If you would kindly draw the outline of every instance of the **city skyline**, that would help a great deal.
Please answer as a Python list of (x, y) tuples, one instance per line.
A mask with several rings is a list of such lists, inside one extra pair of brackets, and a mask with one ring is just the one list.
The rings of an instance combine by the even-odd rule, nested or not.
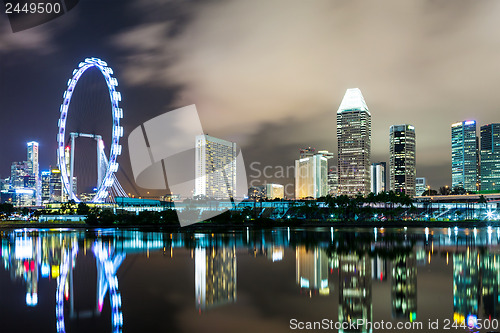
[[(417, 176), (426, 177), (433, 188), (451, 184), (450, 170), (449, 125), (461, 119), (475, 119), (480, 125), (497, 122), (498, 104), (495, 92), (500, 76), (495, 73), (497, 48), (494, 42), (499, 37), (492, 33), (498, 25), (495, 15), (498, 3), (479, 4), (468, 1), (452, 5), (432, 3), (410, 4), (389, 1), (383, 6), (321, 2), (314, 6), (291, 0), (282, 6), (277, 3), (188, 4), (124, 1), (120, 7), (104, 3), (97, 12), (93, 2), (80, 4), (67, 14), (47, 24), (14, 34), (6, 24), (0, 25), (2, 42), (0, 52), (5, 60), (0, 66), (2, 74), (0, 98), (5, 121), (12, 125), (4, 131), (11, 140), (0, 147), (0, 154), (6, 162), (22, 160), (20, 149), (28, 140), (40, 141), (40, 164), (43, 169), (55, 164), (55, 143), (54, 139), (60, 99), (69, 72), (83, 56), (98, 55), (112, 63), (124, 93), (125, 133), (165, 110), (195, 102), (203, 111), (200, 116), (208, 133), (240, 144), (248, 161), (258, 161), (265, 165), (292, 165), (298, 148), (309, 145), (336, 152), (335, 134), (330, 131), (335, 127), (335, 110), (346, 88), (358, 86), (370, 103), (373, 119), (372, 161), (388, 161), (386, 133), (390, 125), (409, 122), (419, 129)], [(126, 162), (118, 177), (128, 191), (134, 192), (126, 178), (133, 178)], [(112, 9), (122, 19), (110, 24), (105, 12)], [(345, 17), (356, 17), (356, 24), (347, 28), (342, 23)], [(7, 177), (9, 163), (0, 163), (0, 176)], [(262, 14), (262, 27), (256, 30), (251, 22)], [(229, 28), (219, 36), (217, 22), (224, 22)], [(363, 53), (367, 46), (372, 50), (369, 58)], [(388, 7), (393, 24), (387, 26)], [(260, 145), (262, 141), (273, 142), (268, 148)], [(270, 29), (271, 25), (284, 27), (280, 30)], [(91, 16), (94, 24), (84, 24)], [(397, 23), (402, 29), (391, 29)], [(128, 152), (125, 146), (124, 162)]]

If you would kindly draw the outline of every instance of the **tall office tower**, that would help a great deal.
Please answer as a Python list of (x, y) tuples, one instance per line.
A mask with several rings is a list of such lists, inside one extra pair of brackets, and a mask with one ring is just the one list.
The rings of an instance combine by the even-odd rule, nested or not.
[(325, 250), (318, 247), (311, 249), (306, 249), (304, 245), (296, 247), (296, 282), (301, 288), (309, 292), (311, 296), (318, 294), (324, 296), (330, 293), (328, 282), (328, 256)]
[(32, 141), (27, 143), (27, 161), (32, 162), (30, 163), (31, 167), (31, 173), (35, 178), (37, 182), (39, 178), (39, 146), (38, 142)]
[(57, 168), (52, 168), (50, 172), (50, 202), (60, 202), (64, 201), (65, 196), (64, 195), (64, 190), (62, 189), (61, 174), (60, 170)]
[(328, 194), (328, 159), (332, 158), (333, 154), (326, 151), (321, 151), (315, 152), (315, 149), (308, 148), (306, 153), (303, 148), (300, 152), (301, 159), (295, 161), (295, 199), (310, 198), (317, 198), (325, 196)]
[(390, 190), (397, 192), (404, 193), (411, 196), (415, 196), (416, 191), (415, 187), (416, 169), (416, 143), (415, 130), (414, 126), (405, 124), (406, 125), (394, 125), (390, 127)]
[(237, 152), (236, 143), (213, 137), (206, 135), (200, 135), (196, 137), (195, 164), (195, 190), (194, 195), (216, 199), (228, 199), (236, 197), (236, 164)]
[(333, 168), (328, 171), (327, 179), (328, 185), (328, 194), (332, 196), (337, 196), (338, 192), (338, 175), (337, 170), (336, 170)]
[(235, 302), (237, 297), (237, 264), (236, 251), (234, 246), (224, 246), (222, 247), (216, 246), (205, 248), (197, 247), (195, 250), (195, 284), (196, 308), (200, 310), (206, 310), (216, 306)]
[(373, 332), (370, 328), (366, 326), (366, 322), (372, 322), (373, 315), (372, 304), (372, 285), (371, 260), (368, 253), (360, 253), (356, 251), (340, 254), (339, 267), (339, 296), (338, 321), (343, 323), (348, 322), (359, 322), (364, 324), (357, 326), (355, 330), (343, 328), (339, 329), (339, 333), (350, 332)]
[(481, 140), (480, 147), (480, 156), (481, 160), (480, 169), (480, 186), (482, 191), (500, 191), (500, 123), (495, 123), (481, 126), (480, 131)]
[(42, 204), (45, 204), (50, 202), (51, 198), (50, 192), (50, 188), (51, 172), (48, 170), (46, 170), (41, 172), (41, 200)]
[(478, 139), (476, 133), (476, 122), (472, 120), (470, 121), (465, 121), (452, 124), (451, 129), (452, 163), (452, 188), (459, 187), (469, 191), (475, 191), (479, 188), (478, 168), (479, 164), (478, 147)]
[(366, 195), (370, 192), (370, 164), (371, 142), (371, 115), (366, 104), (361, 92), (357, 87), (353, 89), (348, 89), (343, 99), (337, 112), (338, 165), (339, 185), (339, 195), (348, 195), (353, 196), (359, 193)]
[(417, 177), (416, 180), (416, 194), (417, 196), (421, 196), (427, 189), (426, 186), (427, 186), (425, 177)]
[(386, 191), (386, 163), (384, 162), (381, 162), (377, 163), (373, 163), (371, 166), (371, 192), (375, 194)]
[(392, 314), (393, 318), (399, 318), (413, 321), (416, 319), (417, 309), (417, 276), (416, 253), (415, 248), (402, 253), (398, 253), (392, 261), (391, 288)]
[(36, 194), (36, 204), (39, 205), (41, 204), (41, 187), (39, 169), (39, 146), (38, 142), (32, 141), (27, 143), (27, 160), (29, 163), (31, 168), (30, 171), (30, 178), (32, 178), (33, 188)]

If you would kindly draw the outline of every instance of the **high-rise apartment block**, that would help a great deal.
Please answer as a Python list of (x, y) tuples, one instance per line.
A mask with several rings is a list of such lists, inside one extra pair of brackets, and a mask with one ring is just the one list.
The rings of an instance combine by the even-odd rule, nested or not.
[(370, 192), (371, 179), (370, 174), (371, 132), (371, 115), (361, 92), (357, 87), (353, 89), (348, 89), (343, 99), (337, 112), (338, 165), (338, 174), (339, 182), (338, 191), (340, 195), (348, 195), (353, 196), (359, 193), (366, 195)]
[(237, 152), (236, 143), (217, 138), (207, 135), (200, 135), (196, 137), (195, 162), (195, 188), (194, 195), (214, 199), (229, 199), (236, 197), (236, 164)]
[(404, 193), (411, 196), (415, 196), (416, 192), (415, 182), (416, 174), (416, 143), (415, 128), (411, 125), (405, 124), (403, 125), (394, 125), (390, 127), (390, 166), (389, 170), (390, 176), (390, 190), (395, 192)]

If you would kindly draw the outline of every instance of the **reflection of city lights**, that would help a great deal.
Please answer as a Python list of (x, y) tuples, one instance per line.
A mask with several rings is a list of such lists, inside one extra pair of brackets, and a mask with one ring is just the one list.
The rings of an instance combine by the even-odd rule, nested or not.
[(472, 315), (468, 315), (467, 320), (467, 326), (470, 328), (477, 328), (477, 317), (478, 316), (470, 314)]
[(26, 305), (31, 306), (36, 306), (38, 302), (38, 298), (37, 293), (32, 293), (34, 294), (28, 293), (26, 295)]

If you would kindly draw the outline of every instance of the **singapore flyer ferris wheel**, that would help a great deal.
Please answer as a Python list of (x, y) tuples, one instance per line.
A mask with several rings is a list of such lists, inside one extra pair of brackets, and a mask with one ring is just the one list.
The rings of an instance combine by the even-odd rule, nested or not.
[[(115, 89), (118, 85), (117, 79), (113, 77), (113, 70), (109, 67), (105, 61), (97, 58), (86, 58), (73, 72), (72, 78), (68, 80), (67, 88), (63, 95), (63, 102), (60, 108), (60, 116), (58, 124), (57, 147), (57, 162), (61, 175), (62, 190), (67, 194), (68, 199), (77, 202), (82, 201), (78, 198), (74, 180), (75, 139), (81, 137), (90, 138), (95, 140), (97, 144), (97, 178), (95, 192), (91, 202), (98, 203), (112, 201), (117, 196), (126, 196), (125, 192), (117, 180), (115, 175), (119, 166), (117, 159), (121, 153), (122, 147), (120, 144), (120, 139), (123, 135), (123, 128), (120, 124), (120, 121), (123, 117), (123, 110), (118, 106), (121, 99), (121, 94)], [(68, 117), (68, 110), (74, 90), (79, 80), (85, 71), (93, 67), (98, 68), (105, 80), (109, 93), (111, 103), (112, 125), (111, 143), (108, 157), (105, 152), (102, 136), (97, 134), (80, 133), (74, 132), (69, 133), (69, 137), (71, 144), (68, 148), (66, 145), (66, 125)]]

